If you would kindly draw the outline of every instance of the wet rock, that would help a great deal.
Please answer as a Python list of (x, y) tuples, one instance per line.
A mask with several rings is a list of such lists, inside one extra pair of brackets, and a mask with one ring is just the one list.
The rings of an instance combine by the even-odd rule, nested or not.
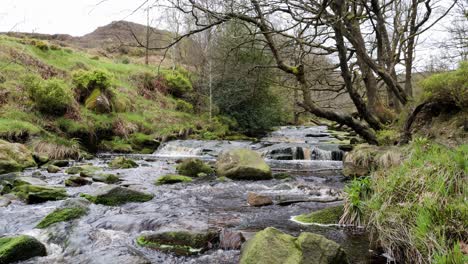
[(8, 206), (11, 202), (11, 200), (5, 197), (1, 196), (0, 197), (0, 207), (4, 207)]
[(344, 206), (341, 205), (337, 206), (333, 206), (313, 212), (308, 214), (304, 214), (297, 216), (296, 215), (293, 219), (299, 222), (304, 223), (311, 224), (309, 223), (324, 224), (338, 224), (340, 219), (343, 214), (343, 207)]
[(114, 185), (108, 185), (102, 187), (98, 190), (92, 195), (82, 194), (83, 197), (94, 203), (99, 204), (114, 206), (123, 204), (131, 202), (145, 202), (150, 200), (154, 197), (151, 194), (145, 193), (128, 188), (118, 186)]
[(44, 181), (40, 179), (32, 177), (17, 177), (14, 181), (14, 186), (17, 186), (26, 184), (35, 185), (39, 185), (44, 186), (48, 184)]
[(102, 182), (110, 184), (113, 184), (118, 182), (122, 180), (117, 176), (113, 174), (94, 174), (96, 175), (92, 175), (92, 179), (97, 182)]
[(138, 164), (134, 161), (130, 159), (128, 159), (124, 157), (117, 157), (108, 164), (109, 166), (110, 167), (116, 169), (125, 169), (134, 168), (138, 167)]
[(46, 256), (47, 254), (45, 246), (36, 239), (30, 236), (20, 235), (21, 236), (8, 237), (4, 237), (0, 238), (0, 263), (4, 264), (16, 262), (26, 260), (38, 256)]
[(207, 164), (201, 160), (199, 159), (194, 158), (190, 158), (182, 161), (177, 167), (177, 173), (181, 175), (192, 177), (197, 177), (199, 173), (204, 173), (208, 175), (213, 173), (214, 172), (212, 168)]
[(177, 231), (168, 231), (142, 235), (137, 238), (137, 244), (146, 247), (161, 251), (175, 253), (173, 254), (187, 256), (201, 253), (210, 248), (212, 241), (218, 237), (218, 233), (210, 231), (205, 232)]
[(338, 148), (343, 151), (348, 152), (353, 150), (354, 146), (349, 144), (345, 145), (339, 145)]
[(297, 264), (344, 264), (349, 263), (342, 248), (335, 242), (327, 239), (320, 235), (305, 232), (300, 234), (297, 238), (282, 232), (274, 228), (269, 227), (264, 230), (259, 232), (251, 239), (245, 243), (242, 249), (240, 263), (245, 264), (255, 263), (262, 264), (280, 263)]
[(230, 231), (226, 229), (222, 229), (219, 235), (219, 248), (223, 249), (224, 250), (240, 250), (242, 245), (246, 240), (242, 233), (240, 232), (236, 232)]
[(60, 167), (54, 165), (50, 165), (47, 167), (47, 171), (50, 173), (56, 173), (60, 171), (61, 170)]
[(85, 177), (90, 177), (96, 172), (101, 170), (101, 168), (89, 165), (84, 165), (82, 166), (75, 166), (68, 168), (65, 172), (68, 174), (74, 175), (75, 174), (80, 174), (80, 176)]
[(260, 180), (271, 179), (272, 177), (271, 169), (270, 168), (259, 154), (252, 150), (244, 149), (239, 148), (226, 151), (220, 154), (217, 160), (217, 170), (218, 176), (222, 176), (237, 180)]
[(37, 153), (35, 153), (33, 154), (33, 158), (39, 167), (40, 166), (41, 166), (45, 164), (49, 161), (49, 157), (46, 155), (41, 154)]
[(261, 195), (251, 192), (250, 191), (247, 195), (247, 201), (249, 205), (257, 207), (265, 206), (273, 204), (273, 202), (271, 198), (267, 196)]
[(84, 215), (88, 212), (89, 201), (85, 199), (81, 198), (66, 199), (59, 209), (58, 208), (51, 213), (46, 216), (37, 226), (37, 228), (44, 229), (55, 223), (68, 221), (79, 218)]
[(65, 186), (72, 187), (77, 187), (87, 185), (92, 183), (91, 181), (86, 178), (79, 176), (70, 176), (69, 178), (65, 180)]
[(295, 177), (290, 174), (286, 172), (280, 172), (282, 173), (277, 173), (272, 176), (274, 177), (272, 178), (281, 180), (288, 179), (292, 179)]
[(42, 180), (46, 179), (46, 176), (41, 173), (42, 172), (36, 171), (34, 172), (33, 172), (31, 176), (35, 178), (42, 179)]
[(49, 165), (53, 165), (59, 167), (65, 167), (69, 166), (69, 161), (67, 160), (54, 160), (50, 162), (49, 161)]
[(158, 178), (155, 183), (157, 185), (172, 184), (184, 182), (192, 182), (192, 178), (186, 176), (180, 175), (172, 175), (168, 174), (170, 175), (165, 175)]
[(11, 143), (0, 139), (0, 174), (8, 173), (10, 172), (21, 171), (26, 168), (33, 167), (37, 165), (32, 155), (31, 151), (25, 146), (21, 144), (17, 143)]
[(60, 200), (64, 199), (68, 196), (64, 188), (52, 187), (45, 186), (31, 185), (26, 184), (15, 187), (12, 191), (14, 193), (21, 199), (25, 201), (26, 203), (30, 204), (41, 203), (46, 201), (55, 200)]

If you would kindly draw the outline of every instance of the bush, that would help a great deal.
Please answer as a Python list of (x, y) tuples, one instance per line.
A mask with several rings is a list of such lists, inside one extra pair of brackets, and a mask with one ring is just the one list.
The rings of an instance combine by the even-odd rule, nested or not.
[(72, 75), (73, 83), (75, 87), (75, 92), (77, 96), (79, 102), (83, 102), (89, 96), (93, 90), (98, 89), (104, 92), (110, 88), (112, 84), (112, 78), (111, 74), (105, 71), (99, 70), (89, 71), (81, 70), (77, 70)]
[(189, 113), (193, 113), (193, 105), (181, 99), (177, 99), (176, 102), (176, 110), (179, 111)]
[(421, 85), (424, 91), (423, 98), (425, 100), (439, 101), (450, 102), (455, 102), (460, 108), (464, 108), (468, 107), (468, 62), (466, 61), (461, 63), (459, 68), (455, 71), (437, 74), (431, 76), (422, 81)]
[(55, 78), (47, 80), (42, 80), (34, 76), (28, 76), (24, 82), (26, 88), (31, 99), (39, 110), (44, 113), (56, 115), (60, 115), (64, 114), (67, 110), (73, 103), (73, 98), (72, 91), (64, 81)]
[(395, 143), (397, 143), (399, 139), (399, 134), (397, 131), (390, 129), (385, 129), (377, 132), (376, 137), (377, 135), (377, 140), (380, 145), (395, 145)]
[(181, 70), (176, 70), (168, 73), (164, 75), (164, 77), (167, 83), (169, 89), (169, 93), (176, 97), (181, 97), (187, 93), (193, 90), (193, 87), (191, 82), (188, 76), (180, 71)]
[(38, 40), (34, 40), (30, 43), (39, 49), (43, 51), (48, 51), (49, 49), (49, 47), (47, 43), (43, 41)]

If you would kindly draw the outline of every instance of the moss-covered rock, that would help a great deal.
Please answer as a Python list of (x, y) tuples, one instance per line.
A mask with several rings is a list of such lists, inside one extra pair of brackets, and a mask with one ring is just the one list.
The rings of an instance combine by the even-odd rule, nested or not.
[(109, 167), (116, 169), (125, 169), (134, 168), (138, 167), (138, 164), (134, 161), (130, 159), (128, 159), (124, 157), (117, 157), (109, 163)]
[(53, 165), (59, 167), (65, 167), (69, 166), (70, 162), (67, 160), (54, 160), (49, 162), (49, 165)]
[(137, 238), (137, 243), (138, 245), (166, 252), (170, 252), (179, 255), (192, 255), (200, 253), (207, 249), (208, 249), (209, 243), (215, 239), (219, 233), (210, 231), (199, 233), (195, 232), (183, 231), (170, 231), (168, 232), (162, 232), (142, 235)]
[(0, 139), (0, 174), (2, 174), (10, 172), (21, 171), (26, 168), (33, 167), (37, 165), (32, 155), (31, 151), (25, 146), (21, 144), (17, 143), (11, 143)]
[(33, 157), (38, 166), (42, 166), (42, 165), (47, 163), (48, 161), (49, 163), (49, 157), (46, 155), (45, 155), (38, 153), (33, 153)]
[(330, 207), (307, 214), (303, 214), (298, 216), (295, 216), (293, 219), (299, 222), (308, 224), (312, 223), (321, 224), (338, 224), (340, 219), (343, 214), (343, 207), (344, 206), (340, 205), (338, 206), (334, 206)]
[(62, 209), (57, 209), (48, 215), (43, 219), (41, 221), (36, 227), (41, 229), (46, 228), (55, 223), (69, 221), (80, 217), (86, 214), (87, 213), (87, 209), (83, 208), (60, 208)]
[(180, 175), (174, 175), (168, 174), (170, 175), (165, 175), (158, 178), (155, 183), (157, 185), (172, 184), (184, 182), (192, 182), (192, 178), (186, 176)]
[(270, 264), (274, 263), (297, 264), (344, 264), (348, 263), (345, 253), (337, 243), (327, 239), (320, 235), (305, 232), (300, 234), (298, 238), (292, 236), (284, 233), (274, 228), (269, 227), (264, 230), (259, 232), (242, 247), (240, 264)]
[(107, 95), (103, 93), (100, 89), (96, 88), (92, 92), (86, 100), (85, 103), (85, 107), (90, 110), (94, 111), (98, 113), (108, 113), (112, 111), (112, 106), (111, 101)]
[(102, 182), (110, 184), (113, 184), (119, 182), (121, 179), (117, 176), (113, 174), (96, 174), (92, 176), (92, 179), (97, 182)]
[(291, 179), (295, 179), (293, 178), (295, 177), (290, 174), (286, 172), (280, 172), (282, 173), (277, 173), (273, 175), (273, 178), (276, 179), (280, 180)]
[(272, 178), (272, 173), (270, 168), (263, 159), (257, 152), (251, 150), (239, 148), (226, 151), (220, 154), (217, 160), (217, 170), (218, 176), (224, 176), (232, 179), (239, 180), (263, 180)]
[(77, 187), (87, 185), (92, 183), (90, 180), (84, 177), (78, 176), (71, 176), (65, 180), (65, 186), (72, 187)]
[(56, 173), (60, 171), (61, 169), (57, 166), (53, 165), (49, 165), (47, 168), (47, 171), (50, 173)]
[(90, 177), (95, 173), (103, 169), (100, 168), (95, 166), (88, 165), (84, 165), (82, 166), (75, 166), (68, 168), (65, 172), (68, 174), (74, 175), (75, 174), (80, 174), (80, 176), (85, 177)]
[(21, 236), (9, 237), (4, 237), (0, 238), (0, 263), (5, 264), (26, 260), (38, 256), (46, 256), (47, 254), (45, 246), (36, 239), (30, 236), (20, 235)]
[(201, 160), (199, 159), (194, 158), (190, 158), (182, 161), (177, 167), (177, 172), (181, 175), (192, 177), (197, 177), (199, 173), (211, 174), (213, 173), (213, 169), (207, 164)]
[(151, 200), (153, 197), (153, 195), (130, 189), (114, 185), (109, 185), (100, 188), (97, 192), (91, 195), (86, 194), (82, 194), (82, 198), (83, 197), (94, 203), (99, 204), (114, 206), (123, 204), (131, 202), (145, 202)]
[(55, 200), (60, 200), (64, 199), (68, 196), (65, 189), (56, 187), (41, 186), (25, 184), (25, 185), (16, 186), (12, 191), (20, 198), (24, 200), (26, 203), (30, 204), (41, 203), (46, 201)]

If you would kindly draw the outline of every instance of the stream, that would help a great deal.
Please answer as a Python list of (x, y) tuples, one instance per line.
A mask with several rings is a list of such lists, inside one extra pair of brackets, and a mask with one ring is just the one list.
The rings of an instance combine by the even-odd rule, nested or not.
[[(306, 226), (289, 220), (294, 216), (342, 203), (341, 195), (345, 182), (341, 173), (343, 152), (331, 141), (336, 140), (324, 126), (311, 127), (282, 127), (257, 142), (235, 141), (174, 140), (161, 145), (155, 153), (147, 155), (131, 154), (123, 155), (133, 159), (140, 165), (136, 169), (109, 169), (107, 162), (120, 154), (101, 153), (95, 159), (74, 165), (91, 163), (102, 168), (107, 172), (117, 174), (122, 178), (121, 185), (154, 194), (154, 199), (144, 203), (130, 203), (116, 207), (92, 204), (87, 215), (73, 221), (54, 224), (46, 229), (35, 229), (36, 224), (64, 201), (50, 201), (45, 203), (28, 205), (16, 200), (6, 207), (0, 207), (0, 236), (23, 234), (34, 236), (47, 246), (48, 256), (31, 259), (20, 263), (200, 263), (238, 263), (240, 250), (212, 249), (199, 256), (181, 257), (138, 246), (135, 241), (136, 236), (149, 231), (170, 230), (184, 230), (201, 231), (211, 229), (224, 229), (241, 232), (247, 239), (258, 231), (271, 226), (293, 235), (306, 231), (318, 233), (341, 244), (352, 263), (376, 263), (369, 252), (369, 243), (366, 236), (338, 227)], [(297, 177), (287, 180), (241, 181), (220, 181), (213, 178), (186, 183), (157, 186), (153, 184), (158, 177), (175, 172), (177, 161), (187, 157), (197, 157), (213, 164), (221, 151), (237, 147), (250, 148), (262, 154), (275, 173), (287, 172)], [(48, 185), (63, 187), (68, 175), (63, 172), (52, 174), (43, 169), (32, 169), (23, 172), (24, 176), (31, 176), (33, 172), (40, 171)], [(247, 206), (246, 198), (248, 191), (273, 197), (274, 204), (262, 207)], [(91, 193), (105, 183), (95, 183), (79, 187), (65, 187), (70, 197), (78, 197), (80, 193)]]

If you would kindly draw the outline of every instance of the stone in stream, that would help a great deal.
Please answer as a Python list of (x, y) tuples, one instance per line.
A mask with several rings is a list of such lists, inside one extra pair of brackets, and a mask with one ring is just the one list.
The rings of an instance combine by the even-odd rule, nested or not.
[(39, 167), (40, 166), (41, 166), (45, 164), (49, 161), (49, 157), (46, 155), (45, 155), (38, 153), (33, 153), (33, 158)]
[(0, 197), (0, 207), (4, 207), (8, 206), (11, 202), (11, 200), (5, 197), (1, 196)]
[(272, 198), (267, 196), (261, 195), (251, 192), (250, 191), (247, 195), (247, 201), (249, 205), (257, 207), (265, 206), (274, 204)]
[(0, 238), (0, 263), (5, 264), (12, 263), (20, 261), (27, 260), (34, 257), (41, 256), (46, 256), (47, 254), (46, 248), (43, 244), (33, 237), (24, 235), (19, 236), (5, 237)]
[(145, 202), (151, 200), (154, 196), (151, 194), (145, 193), (128, 188), (122, 187), (115, 185), (109, 185), (99, 188), (95, 193), (91, 195), (87, 194), (82, 194), (81, 196), (96, 204), (101, 204), (111, 206), (115, 206), (120, 205), (131, 202)]
[(67, 160), (53, 160), (48, 163), (49, 165), (53, 165), (59, 167), (65, 167), (69, 166), (69, 163), (71, 163)]
[(118, 182), (122, 180), (117, 176), (114, 174), (108, 174), (98, 173), (100, 174), (95, 174), (91, 176), (93, 180), (94, 181), (98, 182), (102, 182), (110, 184), (113, 184)]
[(32, 204), (41, 203), (47, 201), (61, 200), (66, 198), (68, 196), (64, 188), (55, 187), (43, 186), (25, 184), (23, 185), (17, 186), (11, 191), (14, 193), (21, 199), (25, 201), (28, 204)]
[(69, 178), (65, 180), (65, 186), (72, 187), (77, 187), (91, 184), (93, 182), (88, 179), (80, 176), (70, 176)]
[(230, 231), (226, 229), (222, 229), (219, 235), (219, 248), (220, 248), (224, 250), (240, 250), (242, 245), (246, 240), (242, 233), (240, 232), (236, 232)]
[(226, 177), (237, 180), (266, 180), (272, 178), (272, 173), (270, 168), (263, 159), (257, 152), (247, 149), (238, 148), (222, 152), (218, 158), (216, 163), (218, 176), (221, 177)]
[(82, 166), (75, 166), (68, 168), (65, 172), (68, 174), (74, 175), (75, 174), (80, 174), (80, 176), (87, 177), (88, 177), (92, 176), (92, 174), (103, 169), (100, 168), (95, 166), (88, 165), (84, 165)]
[(193, 232), (183, 230), (185, 231), (172, 231), (153, 233), (141, 235), (136, 240), (138, 245), (146, 247), (165, 252), (170, 252), (179, 255), (187, 256), (201, 253), (210, 248), (213, 240), (217, 239), (218, 233), (213, 231), (199, 232)]
[(201, 160), (199, 159), (194, 158), (190, 158), (182, 161), (177, 167), (177, 173), (181, 175), (192, 177), (197, 177), (200, 173), (204, 173), (208, 175), (213, 173), (214, 172), (212, 168), (207, 164)]
[(85, 199), (81, 198), (73, 198), (64, 201), (61, 206), (48, 215), (43, 219), (41, 221), (37, 226), (37, 228), (44, 229), (55, 223), (68, 221), (79, 218), (84, 215), (88, 212), (89, 201)]
[(138, 164), (134, 161), (130, 159), (128, 159), (124, 157), (117, 157), (114, 159), (108, 164), (110, 168), (117, 169), (125, 169), (134, 168), (138, 167)]
[(54, 165), (50, 165), (47, 167), (47, 171), (50, 173), (57, 173), (61, 170), (60, 167)]
[(343, 249), (335, 242), (327, 239), (321, 235), (305, 232), (301, 233), (297, 238), (282, 232), (274, 228), (270, 227), (259, 232), (252, 238), (246, 242), (242, 248), (241, 253), (240, 264), (281, 264), (285, 263), (292, 264), (344, 264), (349, 263)]
[(29, 167), (34, 167), (37, 165), (35, 161), (31, 152), (27, 147), (21, 144), (17, 143), (11, 143), (0, 139), (0, 174), (12, 172), (21, 171)]
[(167, 174), (169, 175), (165, 175), (158, 178), (155, 183), (157, 185), (172, 184), (186, 182), (192, 182), (192, 178), (186, 176), (180, 175), (175, 175)]
[(310, 224), (314, 223), (317, 224), (338, 224), (340, 219), (343, 214), (343, 205), (338, 205), (340, 206), (334, 206), (328, 207), (317, 211), (311, 212), (313, 213), (299, 215), (294, 217), (293, 220), (297, 221), (301, 223)]

